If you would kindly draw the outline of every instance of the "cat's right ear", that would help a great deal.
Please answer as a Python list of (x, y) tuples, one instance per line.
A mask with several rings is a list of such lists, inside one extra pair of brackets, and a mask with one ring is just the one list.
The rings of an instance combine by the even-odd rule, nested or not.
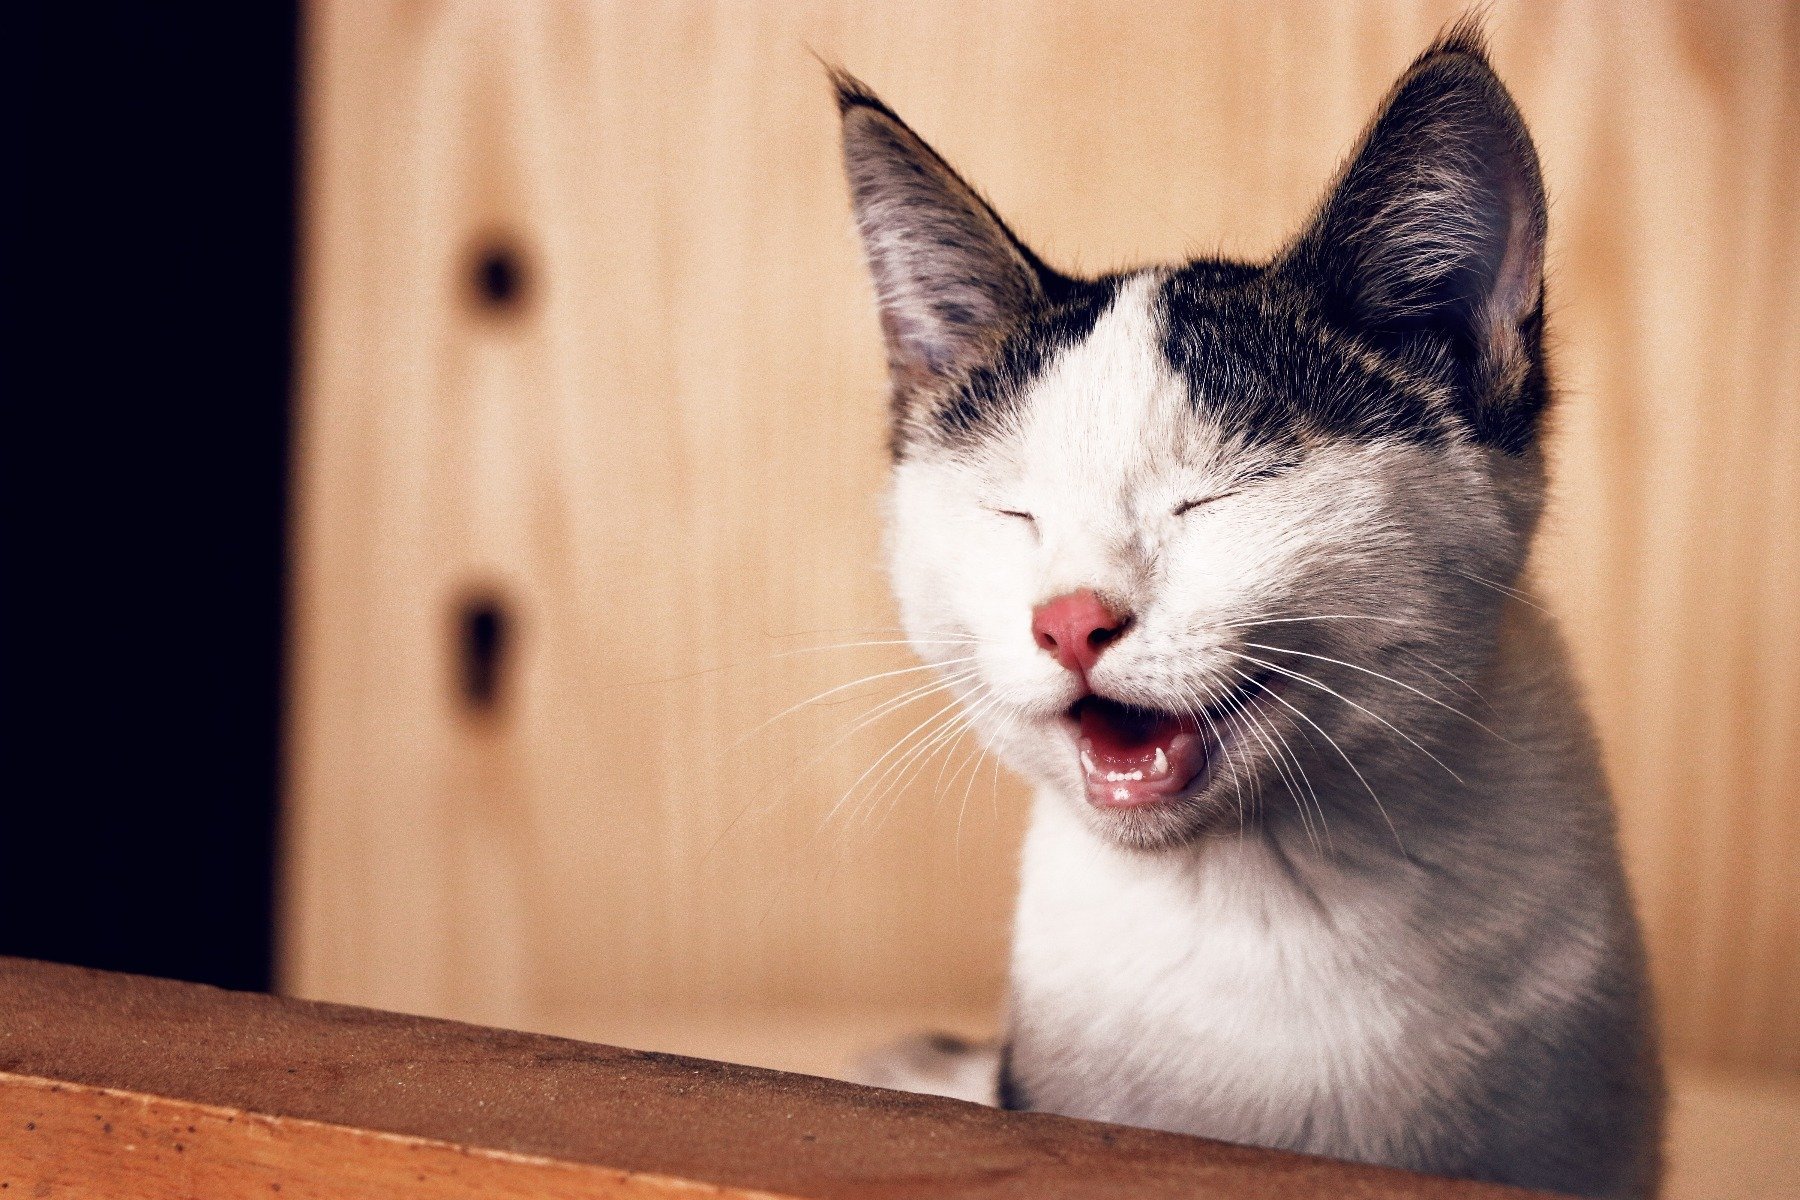
[(1478, 24), (1466, 18), (1417, 59), (1395, 86), (1309, 229), (1286, 256), (1285, 267), (1324, 295), (1334, 316), (1379, 344), (1402, 347), (1410, 354), (1439, 350), (1470, 367), (1474, 389), (1473, 424), (1481, 439), (1516, 452), (1531, 442), (1548, 395), (1540, 367), (1547, 202), (1536, 153), (1520, 112), (1491, 66)]
[(842, 119), (844, 154), (855, 216), (875, 286), (892, 376), (902, 390), (952, 379), (986, 357), (1007, 332), (1043, 298), (1046, 269), (970, 185), (865, 86), (840, 70), (829, 68)]

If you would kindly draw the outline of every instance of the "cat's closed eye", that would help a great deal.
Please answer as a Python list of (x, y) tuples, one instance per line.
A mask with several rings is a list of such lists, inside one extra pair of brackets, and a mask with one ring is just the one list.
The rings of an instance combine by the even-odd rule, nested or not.
[(1001, 516), (1019, 519), (1033, 526), (1037, 523), (1034, 515), (1028, 512), (1016, 510), (996, 509), (989, 510)]
[(1232, 490), (1184, 502), (1176, 507), (1173, 511), (1173, 516), (1179, 517), (1195, 509), (1222, 499), (1238, 494), (1236, 490)]
[(1277, 476), (1297, 466), (1296, 460), (1284, 458), (1258, 467), (1236, 479), (1237, 486), (1224, 491), (1186, 501), (1176, 506), (1171, 515), (1178, 517), (1198, 508), (1239, 494), (1246, 488)]

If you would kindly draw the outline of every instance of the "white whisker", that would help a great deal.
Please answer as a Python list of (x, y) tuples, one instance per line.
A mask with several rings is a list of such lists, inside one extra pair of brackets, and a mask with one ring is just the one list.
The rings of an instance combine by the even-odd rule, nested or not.
[[(872, 785), (865, 803), (858, 806), (867, 810), (872, 818), (889, 795), (897, 795), (909, 780), (908, 769), (917, 763), (916, 769), (922, 771), (937, 754), (948, 747), (967, 728), (971, 721), (969, 706), (945, 722), (894, 763)], [(878, 794), (873, 789), (878, 785), (882, 789)], [(982, 697), (983, 702), (992, 697)]]
[[(789, 772), (789, 780), (796, 780), (806, 775), (832, 752), (864, 728), (893, 713), (967, 681), (977, 674), (976, 668), (965, 668), (943, 678), (912, 687), (898, 695), (884, 700), (865, 712), (826, 747), (814, 754), (804, 763)], [(753, 794), (740, 807), (716, 837), (706, 853), (708, 858), (746, 815), (755, 810), (772, 808), (782, 797), (757, 796)], [(794, 790), (791, 784), (782, 796), (790, 798)], [(759, 799), (766, 802), (759, 806)]]
[(1227, 653), (1316, 688), (1373, 718), (1425, 755), (1459, 782), (1463, 782), (1462, 777), (1421, 743), (1383, 717), (1357, 702), (1345, 696), (1313, 677), (1237, 651), (1227, 651)]
[[(1320, 826), (1325, 835), (1327, 852), (1334, 850), (1324, 805), (1304, 769), (1304, 765), (1276, 724), (1272, 721), (1267, 724), (1268, 730), (1279, 740), (1283, 749), (1290, 758), (1304, 785), (1319, 819)], [(1265, 694), (1268, 690), (1258, 683), (1255, 678), (1242, 670), (1234, 667), (1230, 669), (1247, 683), (1256, 684)], [(1310, 822), (1306, 824), (1316, 853), (1319, 848), (1316, 835), (1312, 834)], [(1241, 712), (1248, 719), (1257, 724), (1247, 705)], [(1295, 799), (1304, 817), (1305, 801), (1296, 795)]]
[(935, 711), (897, 740), (880, 756), (866, 768), (825, 814), (822, 825), (830, 823), (844, 804), (856, 791), (865, 779), (885, 761), (917, 734), (956, 708), (961, 700), (954, 698), (950, 702)]
[(1379, 797), (1360, 770), (1336, 741), (1308, 715), (1288, 701), (1277, 692), (1269, 691), (1269, 695), (1318, 732), (1335, 750), (1371, 797), (1403, 856), (1412, 859)]
[(1237, 621), (1216, 623), (1210, 627), (1220, 629), (1232, 629), (1279, 624), (1344, 620), (1367, 621), (1416, 627), (1417, 623), (1408, 619), (1362, 614), (1333, 613), (1303, 616), (1249, 618)]
[(1232, 760), (1223, 737), (1208, 713), (1208, 706), (1218, 698), (1209, 693), (1202, 695), (1188, 695), (1188, 689), (1182, 689), (1175, 699), (1193, 718), (1205, 724), (1210, 732), (1215, 746), (1220, 747), (1223, 767), (1229, 770), (1239, 816), (1240, 836), (1244, 833), (1248, 808), (1237, 764)]
[(877, 705), (859, 718), (823, 749), (810, 758), (795, 774), (803, 775), (824, 758), (860, 731), (881, 718), (935, 694), (950, 690), (973, 679), (979, 673), (974, 667), (963, 670), (912, 688)]
[(1453, 569), (1452, 573), (1492, 590), (1502, 595), (1515, 600), (1546, 615), (1551, 615), (1549, 610), (1529, 594), (1505, 584), (1490, 580), (1462, 569)]
[(937, 663), (921, 664), (869, 675), (835, 686), (790, 706), (761, 723), (733, 743), (733, 748), (740, 746), (746, 741), (778, 721), (808, 706), (819, 702), (831, 696), (862, 685), (898, 676), (939, 669), (975, 661), (978, 656), (970, 655)]
[(1266, 737), (1260, 727), (1253, 722), (1247, 710), (1239, 709), (1224, 715), (1223, 719), (1229, 724), (1235, 725), (1241, 730), (1246, 731), (1262, 745), (1283, 784), (1301, 811), (1305, 812), (1305, 801), (1299, 794), (1285, 762), (1275, 751), (1273, 744)]
[(1465, 720), (1516, 749), (1516, 745), (1484, 723), (1420, 689), (1395, 678), (1351, 662), (1319, 654), (1245, 641), (1246, 646), (1267, 651), (1289, 654), (1334, 664), (1392, 683)]
[(870, 647), (940, 645), (962, 646), (979, 644), (982, 639), (972, 638), (941, 639), (891, 639), (837, 643), (792, 649), (771, 654), (769, 659), (779, 659), (834, 650), (856, 649)]

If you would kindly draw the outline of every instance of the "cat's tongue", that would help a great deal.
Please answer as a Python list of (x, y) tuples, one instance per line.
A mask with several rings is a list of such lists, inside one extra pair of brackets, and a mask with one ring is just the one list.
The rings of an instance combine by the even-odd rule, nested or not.
[(1098, 697), (1088, 697), (1078, 710), (1079, 747), (1089, 801), (1097, 807), (1117, 809), (1153, 804), (1179, 794), (1195, 780), (1207, 764), (1206, 740), (1197, 721), (1191, 718), (1130, 707)]

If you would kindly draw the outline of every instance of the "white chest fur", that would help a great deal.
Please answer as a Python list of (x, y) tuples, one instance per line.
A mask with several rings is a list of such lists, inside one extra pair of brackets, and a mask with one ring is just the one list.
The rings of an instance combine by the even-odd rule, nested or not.
[(1408, 918), (1393, 905), (1316, 893), (1284, 867), (1280, 855), (1257, 838), (1210, 841), (1189, 856), (1143, 856), (1111, 847), (1088, 835), (1054, 797), (1041, 797), (1025, 853), (1014, 953), (1013, 996), (1017, 1067), (1033, 1108), (1353, 1158), (1411, 1160), (1445, 1115), (1441, 1092), (1464, 1076), (1469, 1064), (1468, 1030), (1447, 1013), (1430, 1011), (1430, 954), (1409, 945)]

